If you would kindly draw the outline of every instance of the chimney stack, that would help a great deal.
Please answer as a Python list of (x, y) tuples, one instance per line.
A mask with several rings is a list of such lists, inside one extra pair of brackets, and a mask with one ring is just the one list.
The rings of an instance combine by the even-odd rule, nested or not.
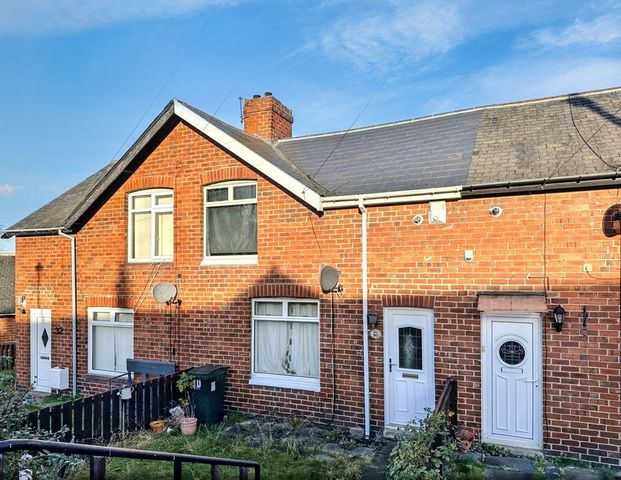
[(265, 140), (276, 140), (282, 138), (289, 138), (292, 136), (293, 114), (288, 108), (269, 92), (265, 92), (263, 96), (254, 94), (253, 98), (244, 100), (243, 109), (243, 116), (244, 132), (258, 136)]

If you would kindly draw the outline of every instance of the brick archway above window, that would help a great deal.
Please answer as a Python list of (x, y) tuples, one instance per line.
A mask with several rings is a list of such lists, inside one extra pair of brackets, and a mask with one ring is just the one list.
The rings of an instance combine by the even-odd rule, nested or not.
[(382, 303), (383, 307), (405, 307), (422, 308), (433, 309), (435, 302), (435, 296), (408, 295), (410, 294), (403, 295), (395, 294), (393, 295), (382, 295)]
[(307, 298), (318, 299), (320, 296), (320, 288), (305, 285), (289, 284), (264, 284), (251, 286), (248, 293), (249, 298), (275, 297), (298, 298)]
[(123, 188), (124, 192), (129, 193), (147, 189), (166, 188), (173, 188), (173, 178), (169, 176), (161, 176), (147, 176), (131, 178), (124, 184)]
[(228, 167), (202, 173), (200, 177), (200, 181), (202, 185), (207, 185), (221, 182), (237, 180), (257, 180), (257, 174), (243, 165), (238, 165), (236, 166)]

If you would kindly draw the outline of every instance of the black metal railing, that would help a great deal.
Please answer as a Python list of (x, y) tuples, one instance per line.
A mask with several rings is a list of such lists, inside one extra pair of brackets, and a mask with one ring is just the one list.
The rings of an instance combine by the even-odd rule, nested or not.
[(15, 368), (16, 346), (15, 342), (5, 342), (0, 345), (0, 370), (9, 370)]
[(108, 443), (115, 435), (148, 428), (150, 421), (167, 418), (170, 407), (178, 402), (179, 394), (176, 384), (180, 372), (133, 384), (130, 388), (131, 395), (129, 399), (122, 399), (120, 394), (122, 387), (91, 396), (40, 409), (28, 414), (28, 423), (35, 430), (41, 430), (55, 433), (66, 427), (64, 440), (89, 443)]
[(89, 445), (48, 441), (15, 439), (13, 440), (0, 441), (0, 480), (5, 480), (4, 457), (6, 453), (19, 451), (61, 453), (67, 455), (75, 455), (88, 457), (90, 461), (90, 480), (105, 480), (106, 472), (107, 458), (121, 458), (139, 460), (173, 462), (173, 480), (182, 480), (183, 464), (205, 464), (211, 466), (211, 480), (221, 480), (221, 467), (238, 468), (240, 480), (248, 480), (249, 469), (254, 472), (254, 480), (260, 480), (260, 464), (256, 462), (182, 454)]

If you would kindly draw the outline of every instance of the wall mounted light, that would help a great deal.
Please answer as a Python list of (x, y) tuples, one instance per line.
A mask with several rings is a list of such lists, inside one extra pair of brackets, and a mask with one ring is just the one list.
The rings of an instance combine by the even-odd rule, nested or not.
[(552, 313), (553, 315), (554, 325), (557, 331), (557, 332), (561, 332), (563, 327), (564, 320), (566, 312), (565, 310), (561, 305), (557, 305), (553, 311)]
[(378, 315), (376, 311), (374, 310), (369, 310), (367, 314), (367, 318), (369, 325), (371, 328), (375, 328), (378, 322)]

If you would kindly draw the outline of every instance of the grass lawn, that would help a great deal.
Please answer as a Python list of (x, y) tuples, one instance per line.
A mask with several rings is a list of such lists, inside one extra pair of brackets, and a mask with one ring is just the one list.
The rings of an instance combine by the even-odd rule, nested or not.
[[(133, 434), (111, 446), (190, 454), (255, 461), (261, 463), (261, 475), (263, 479), (271, 480), (310, 479), (356, 480), (368, 465), (365, 461), (339, 456), (332, 461), (322, 461), (310, 459), (308, 453), (303, 453), (295, 442), (283, 444), (269, 439), (260, 446), (251, 446), (245, 437), (230, 438), (223, 431), (226, 423), (209, 427), (202, 427), (197, 435), (188, 437), (175, 433), (156, 433), (145, 432)], [(167, 462), (114, 459), (109, 461), (107, 472), (107, 479), (131, 479), (142, 478), (151, 480), (172, 478), (172, 464)], [(183, 464), (184, 479), (210, 479), (210, 465), (199, 465)], [(222, 475), (224, 479), (239, 479), (238, 469), (222, 467)], [(80, 479), (88, 479), (88, 465), (73, 478)], [(249, 478), (254, 478), (249, 470)]]

